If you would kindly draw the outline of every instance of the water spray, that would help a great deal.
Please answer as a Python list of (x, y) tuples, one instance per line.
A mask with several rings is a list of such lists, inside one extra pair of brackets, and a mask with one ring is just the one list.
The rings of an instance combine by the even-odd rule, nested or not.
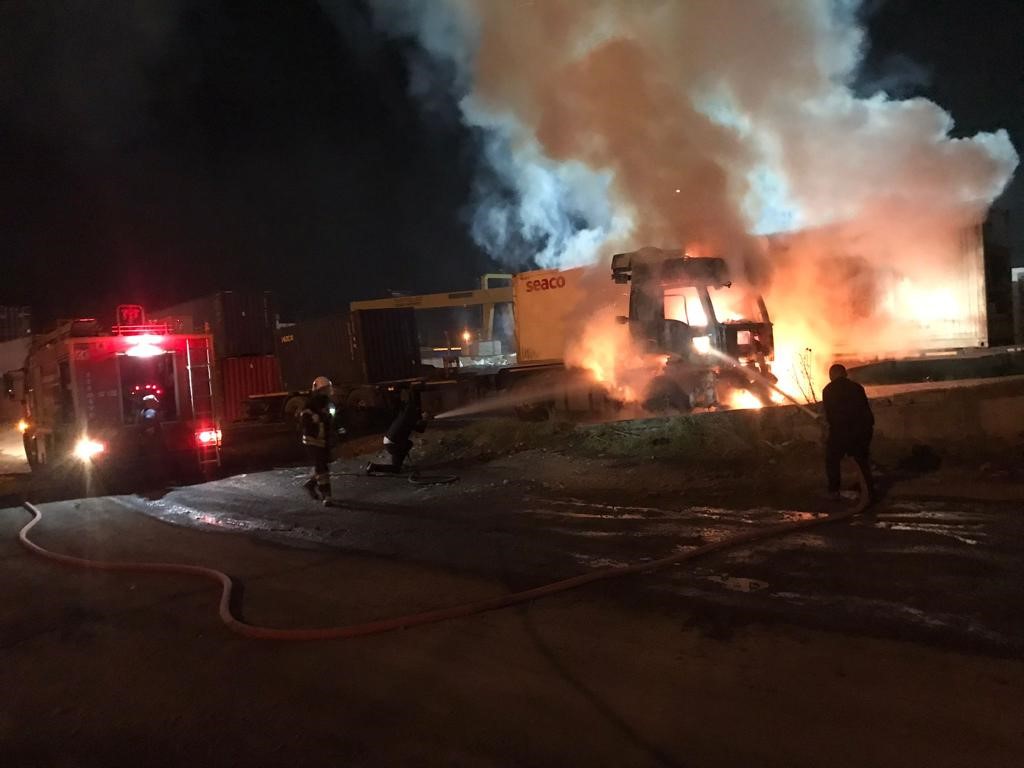
[(821, 415), (812, 410), (781, 388), (773, 381), (747, 366), (742, 364), (734, 358), (712, 347), (707, 353), (712, 355), (739, 370), (752, 382), (761, 384), (778, 393), (815, 421), (820, 421)]
[(435, 420), (479, 415), (523, 405), (532, 405), (546, 400), (550, 400), (569, 392), (581, 388), (581, 384), (564, 380), (553, 382), (546, 382), (535, 381), (520, 387), (462, 406), (451, 409), (435, 416)]

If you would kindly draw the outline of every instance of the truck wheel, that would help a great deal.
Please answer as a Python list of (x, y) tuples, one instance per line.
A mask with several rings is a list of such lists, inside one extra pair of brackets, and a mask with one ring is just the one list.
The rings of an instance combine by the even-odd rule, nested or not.
[(301, 396), (295, 396), (287, 400), (282, 410), (284, 421), (294, 427), (297, 434), (301, 434), (302, 428), (300, 415), (305, 406), (306, 398)]
[(38, 467), (39, 463), (37, 452), (36, 440), (35, 436), (25, 433), (23, 436), (23, 444), (25, 453), (30, 469), (34, 470)]
[(672, 409), (687, 412), (691, 410), (691, 401), (689, 396), (679, 384), (668, 377), (660, 376), (652, 381), (647, 391), (643, 404), (645, 410), (656, 413)]
[(291, 421), (297, 420), (299, 414), (305, 406), (305, 398), (301, 396), (294, 396), (287, 400), (283, 408), (283, 413), (286, 421)]
[(341, 422), (350, 433), (365, 433), (374, 427), (374, 413), (370, 404), (364, 396), (357, 392), (353, 392), (349, 396), (344, 410)]
[(47, 465), (48, 461), (47, 443), (45, 437), (34, 434), (26, 434), (23, 437), (23, 443), (27, 460), (32, 471), (40, 471)]

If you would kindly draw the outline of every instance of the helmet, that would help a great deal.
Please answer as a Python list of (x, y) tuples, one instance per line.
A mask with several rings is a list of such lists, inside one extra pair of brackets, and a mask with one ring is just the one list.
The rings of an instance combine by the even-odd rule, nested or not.
[(313, 382), (311, 389), (314, 392), (325, 388), (329, 388), (333, 386), (331, 380), (324, 376), (317, 376)]

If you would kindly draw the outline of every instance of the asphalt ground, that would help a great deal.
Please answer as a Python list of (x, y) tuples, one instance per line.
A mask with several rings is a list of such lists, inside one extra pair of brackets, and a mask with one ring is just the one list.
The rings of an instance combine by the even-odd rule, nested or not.
[[(599, 584), (516, 608), (370, 638), (322, 643), (259, 643), (232, 635), (215, 619), (216, 590), (187, 578), (78, 572), (32, 557), (14, 539), (29, 516), (17, 507), (0, 511), (0, 581), (3, 585), (0, 747), (11, 765), (179, 765), (183, 764), (346, 765), (1018, 765), (1024, 752), (1021, 484), (953, 470), (897, 484), (873, 514), (658, 572)], [(739, 531), (831, 511), (814, 492), (816, 467), (776, 465), (767, 476), (681, 467), (667, 461), (604, 459), (549, 451), (524, 452), (458, 468), (459, 483), (436, 487), (359, 475), (359, 459), (335, 463), (338, 509), (316, 506), (299, 488), (304, 471), (288, 467), (145, 496), (100, 497), (45, 504), (38, 542), (53, 549), (95, 558), (173, 560), (222, 567), (242, 585), (241, 610), (246, 621), (274, 626), (349, 624), (489, 597), (593, 569), (661, 556)]]

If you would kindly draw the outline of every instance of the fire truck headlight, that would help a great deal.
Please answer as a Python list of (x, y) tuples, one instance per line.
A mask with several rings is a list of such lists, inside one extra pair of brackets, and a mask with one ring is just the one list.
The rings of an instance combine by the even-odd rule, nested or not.
[(17, 430), (23, 434), (27, 431), (29, 427), (29, 423), (24, 419), (20, 419), (17, 424)]
[(106, 447), (103, 443), (91, 439), (87, 437), (82, 437), (77, 442), (74, 449), (74, 455), (80, 460), (84, 462), (88, 461), (105, 451)]
[(711, 350), (711, 337), (706, 335), (704, 336), (697, 336), (692, 339), (693, 348), (699, 353), (706, 354)]

